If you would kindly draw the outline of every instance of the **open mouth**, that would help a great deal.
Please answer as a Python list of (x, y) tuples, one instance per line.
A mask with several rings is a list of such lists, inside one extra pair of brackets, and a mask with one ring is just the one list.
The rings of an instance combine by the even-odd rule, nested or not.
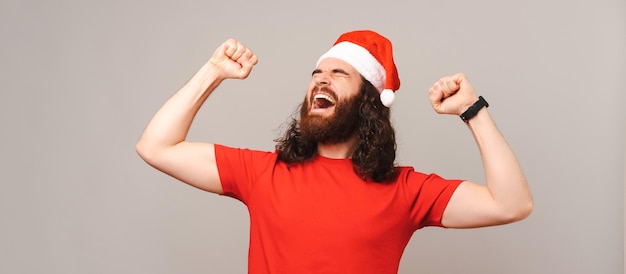
[(335, 106), (335, 100), (329, 95), (322, 93), (318, 93), (313, 96), (312, 108), (315, 109), (326, 109)]

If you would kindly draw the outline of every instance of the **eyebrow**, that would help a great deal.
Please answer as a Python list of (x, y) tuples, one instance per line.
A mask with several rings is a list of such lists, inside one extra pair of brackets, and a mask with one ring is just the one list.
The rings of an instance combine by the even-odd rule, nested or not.
[[(334, 69), (333, 68), (332, 73), (338, 73), (346, 75), (350, 75), (349, 73), (342, 69), (336, 68), (338, 69)], [(319, 69), (315, 69), (314, 71), (313, 69), (312, 75), (315, 75), (317, 73), (321, 73), (321, 70)]]

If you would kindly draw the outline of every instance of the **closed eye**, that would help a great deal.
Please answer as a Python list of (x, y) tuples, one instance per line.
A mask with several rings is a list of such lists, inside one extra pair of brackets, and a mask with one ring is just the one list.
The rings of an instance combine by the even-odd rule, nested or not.
[(342, 69), (334, 69), (332, 70), (333, 74), (341, 74), (345, 76), (349, 76), (349, 73)]
[[(349, 76), (350, 74), (344, 70), (342, 69), (333, 69), (332, 72), (334, 74), (339, 74), (345, 76)], [(313, 75), (323, 72), (319, 69), (315, 69), (312, 73), (312, 76), (315, 76)]]

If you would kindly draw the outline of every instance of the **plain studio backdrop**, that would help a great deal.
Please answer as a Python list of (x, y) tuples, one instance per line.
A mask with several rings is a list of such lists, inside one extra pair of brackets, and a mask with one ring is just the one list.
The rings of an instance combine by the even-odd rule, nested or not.
[(341, 33), (356, 29), (372, 29), (386, 35), (395, 44), (395, 56), (402, 84), (391, 112), (398, 138), (398, 162), (424, 172), (435, 172), (445, 177), (484, 181), (480, 157), (470, 132), (458, 117), (435, 115), (428, 102), (427, 89), (441, 77), (464, 71), (480, 95), (488, 99), (493, 117), (520, 159), (535, 197), (535, 210), (527, 220), (510, 225), (470, 230), (426, 228), (415, 233), (404, 254), (399, 273), (603, 273), (623, 273), (625, 132), (626, 26), (626, 2), (622, 0), (573, 1), (502, 1), (492, 0), (396, 1), (31, 1), (3, 0), (0, 4), (0, 152), (0, 273), (246, 273), (249, 223), (246, 207), (237, 201), (195, 189), (149, 167), (136, 154), (134, 146), (145, 125), (161, 105), (210, 57), (216, 47), (229, 38), (236, 38), (254, 50), (260, 60), (248, 79), (226, 81), (208, 100), (194, 122), (188, 139), (270, 151), (282, 128), (303, 97), (317, 58), (328, 49)]

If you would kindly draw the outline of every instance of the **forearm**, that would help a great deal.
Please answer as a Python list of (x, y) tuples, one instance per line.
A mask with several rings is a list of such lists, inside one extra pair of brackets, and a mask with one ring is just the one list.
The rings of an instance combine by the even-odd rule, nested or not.
[(185, 140), (194, 118), (202, 105), (211, 93), (222, 81), (208, 62), (178, 91), (166, 101), (153, 117), (144, 130), (137, 145), (137, 150), (142, 157), (153, 154), (173, 146)]
[(484, 167), (488, 190), (504, 214), (514, 220), (524, 219), (532, 209), (532, 196), (523, 171), (513, 151), (495, 124), (487, 109), (484, 108), (479, 111), (477, 115), (468, 121), (468, 125), (471, 130), (479, 149)]

